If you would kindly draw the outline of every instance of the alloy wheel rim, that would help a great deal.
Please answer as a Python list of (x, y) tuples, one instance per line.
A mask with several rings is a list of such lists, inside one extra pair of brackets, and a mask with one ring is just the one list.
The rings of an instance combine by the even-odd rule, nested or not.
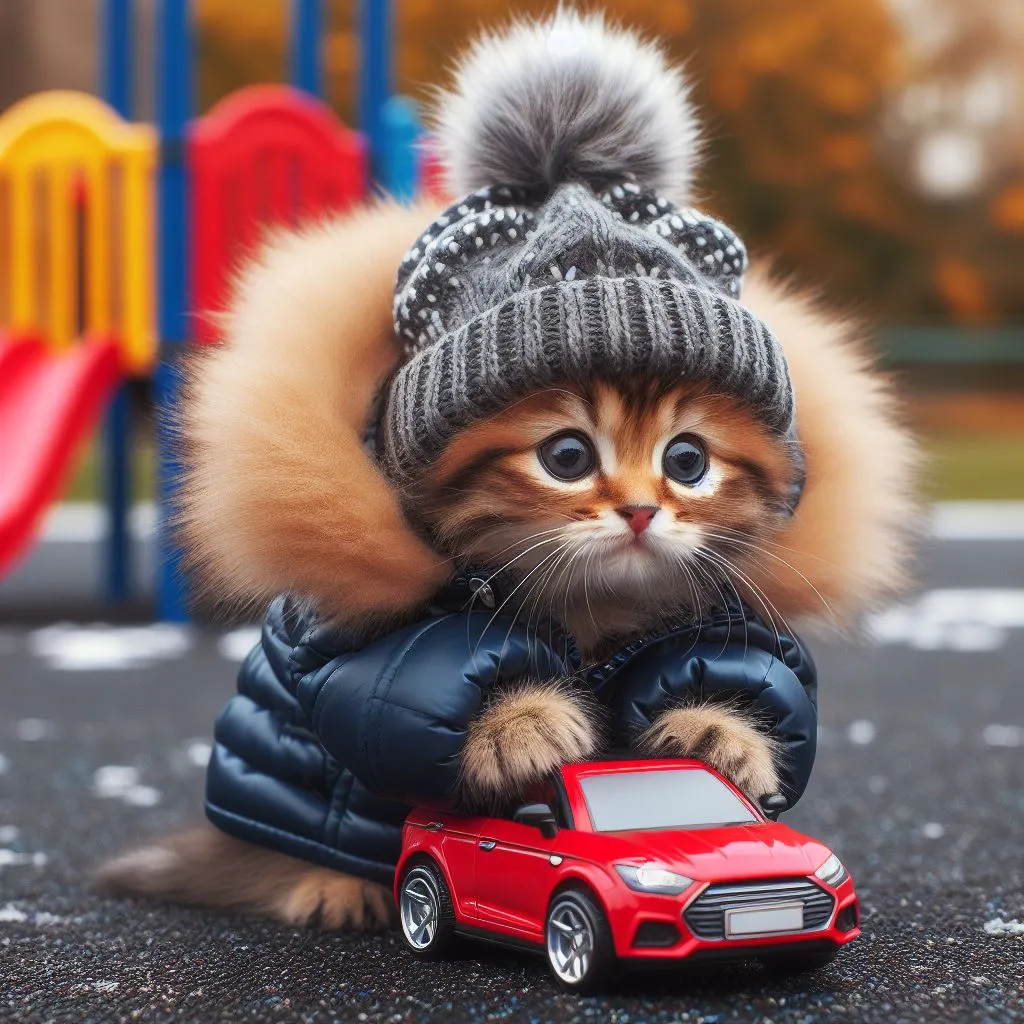
[(413, 872), (403, 885), (400, 902), (400, 915), (404, 934), (409, 943), (416, 949), (422, 950), (430, 947), (436, 933), (439, 915), (439, 902), (435, 888), (422, 873)]
[(550, 963), (557, 976), (568, 984), (578, 984), (586, 977), (591, 965), (594, 947), (594, 932), (586, 915), (573, 904), (567, 902), (557, 905), (549, 917), (547, 928), (547, 948)]

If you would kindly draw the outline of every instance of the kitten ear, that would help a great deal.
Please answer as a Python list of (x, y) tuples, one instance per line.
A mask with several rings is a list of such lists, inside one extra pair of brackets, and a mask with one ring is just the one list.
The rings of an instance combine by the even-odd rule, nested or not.
[(601, 14), (584, 15), (564, 7), (546, 21), (519, 21), (502, 33), (482, 35), (456, 67), (453, 89), (442, 93), (433, 121), (451, 192), (457, 196), (492, 184), (553, 188), (562, 181), (605, 182), (629, 177), (681, 203), (688, 197), (699, 152), (698, 126), (683, 75), (669, 64), (658, 45), (624, 29), (609, 27)]

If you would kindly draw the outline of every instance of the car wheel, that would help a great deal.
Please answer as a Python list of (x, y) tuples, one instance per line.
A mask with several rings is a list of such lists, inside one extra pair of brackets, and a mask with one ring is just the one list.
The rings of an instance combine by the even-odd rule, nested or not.
[(806, 973), (824, 968), (834, 960), (838, 953), (838, 947), (802, 951), (798, 950), (790, 952), (770, 955), (762, 958), (762, 964), (775, 975), (784, 975)]
[(615, 973), (616, 959), (611, 931), (605, 914), (591, 894), (583, 889), (570, 889), (557, 894), (552, 901), (547, 914), (545, 932), (547, 956), (553, 973), (559, 984), (567, 990), (577, 992), (591, 992), (608, 982)]
[(425, 959), (440, 958), (448, 952), (454, 941), (455, 917), (449, 889), (440, 870), (432, 863), (420, 862), (409, 868), (404, 874), (399, 892), (399, 915), (402, 932), (407, 946), (416, 955)]

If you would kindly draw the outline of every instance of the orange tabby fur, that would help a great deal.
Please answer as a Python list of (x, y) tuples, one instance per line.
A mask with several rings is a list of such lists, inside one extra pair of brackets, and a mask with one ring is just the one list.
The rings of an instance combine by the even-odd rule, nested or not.
[[(746, 592), (751, 549), (775, 535), (786, 520), (785, 507), (795, 469), (785, 442), (773, 436), (733, 400), (698, 386), (626, 386), (599, 383), (586, 388), (569, 386), (536, 394), (454, 438), (412, 503), (450, 552), (496, 569), (504, 563), (518, 579), (528, 576), (512, 601), (563, 617), (584, 651), (630, 632), (645, 629), (667, 614), (701, 608), (736, 592)], [(541, 442), (569, 429), (594, 441), (599, 456), (596, 472), (576, 482), (559, 481), (544, 470), (536, 451)], [(709, 457), (707, 478), (695, 487), (674, 482), (663, 472), (660, 454), (670, 439), (681, 434), (700, 437)], [(658, 512), (647, 531), (638, 539), (615, 510), (627, 506), (657, 507)], [(750, 597), (771, 618), (770, 604), (756, 591)], [(726, 576), (724, 565), (736, 568)]]

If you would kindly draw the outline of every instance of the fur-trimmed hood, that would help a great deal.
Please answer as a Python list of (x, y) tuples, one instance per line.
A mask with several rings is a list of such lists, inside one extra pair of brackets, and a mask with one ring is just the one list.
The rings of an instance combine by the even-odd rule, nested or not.
[[(271, 239), (240, 274), (224, 325), (224, 343), (193, 358), (182, 424), (186, 472), (181, 523), (193, 563), (207, 588), (228, 601), (264, 602), (281, 590), (307, 596), (327, 615), (351, 619), (399, 615), (421, 604), (445, 581), (451, 568), (418, 537), (404, 518), (398, 496), (366, 451), (362, 440), (380, 387), (400, 357), (390, 315), (395, 274), (406, 247), (438, 211), (383, 202), (332, 222)], [(807, 486), (797, 513), (772, 549), (759, 583), (782, 617), (812, 617), (842, 624), (903, 585), (914, 506), (915, 446), (899, 422), (898, 406), (885, 379), (874, 372), (852, 325), (829, 317), (756, 275), (746, 286), (743, 302), (775, 329), (785, 351), (797, 397), (798, 430), (807, 465)]]

